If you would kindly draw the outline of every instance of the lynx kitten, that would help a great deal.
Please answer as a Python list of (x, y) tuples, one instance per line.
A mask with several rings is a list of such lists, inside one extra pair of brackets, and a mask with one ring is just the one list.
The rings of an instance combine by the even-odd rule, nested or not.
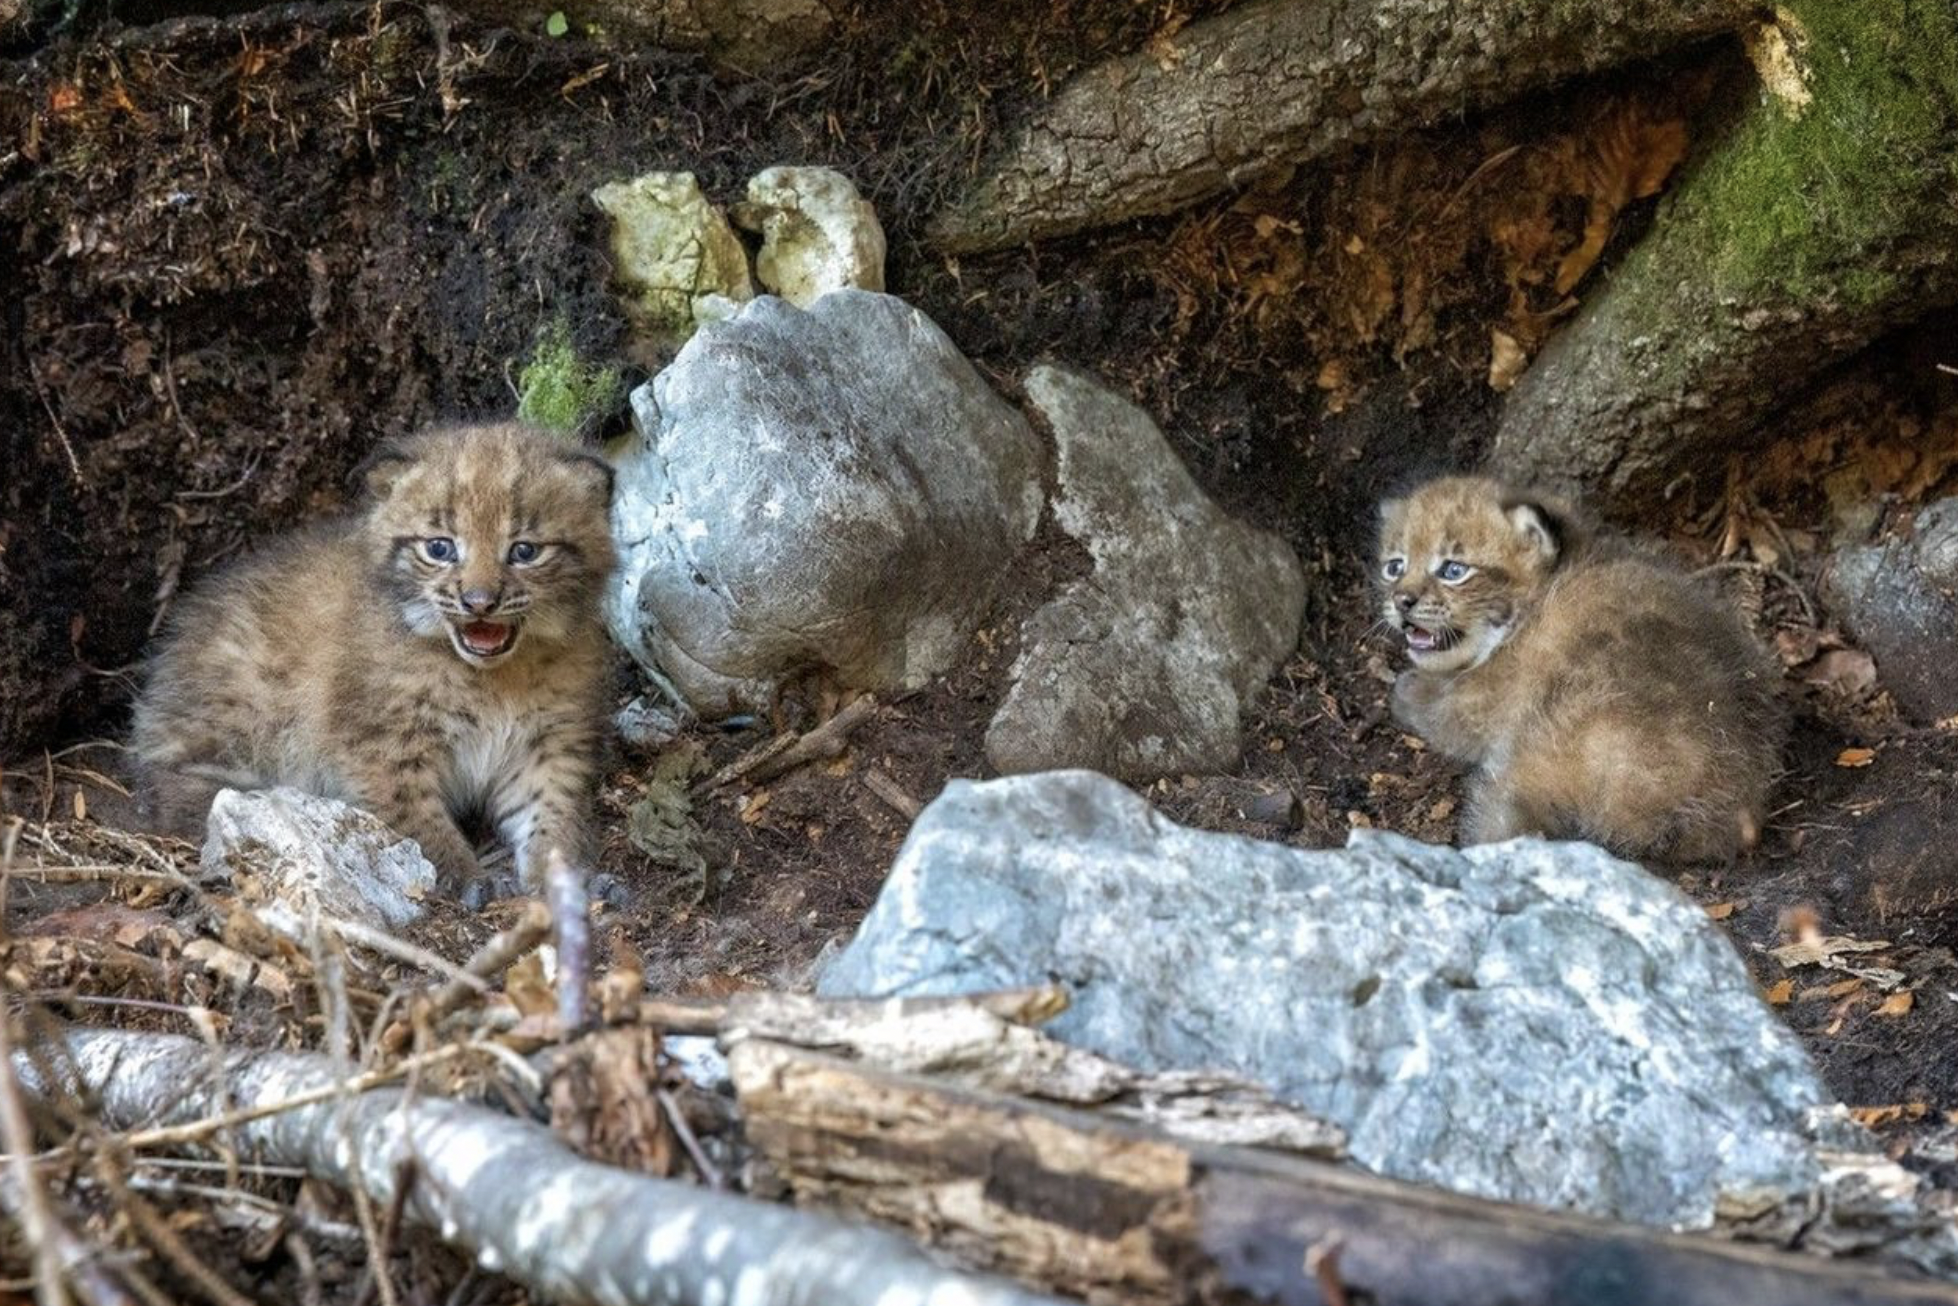
[(208, 583), (179, 608), (135, 712), (134, 744), (164, 823), (182, 827), (201, 820), (217, 788), (289, 785), (366, 807), (406, 835), (451, 879), (474, 876), (480, 864), (465, 829), (492, 830), (511, 846), (520, 875), (535, 884), (548, 849), (582, 855), (608, 660), (598, 598), (614, 559), (608, 523), (611, 469), (546, 435), (513, 424), (435, 429), (383, 447), (366, 474), (369, 501), (356, 516), (309, 530)]
[(1392, 700), (1395, 717), (1447, 756), (1475, 767), (1463, 827), (1464, 842), (1490, 842), (1525, 834), (1591, 840), (1627, 856), (1697, 861), (1730, 859), (1757, 839), (1784, 729), (1774, 670), (1738, 614), (1680, 570), (1630, 544), (1600, 538), (1558, 501), (1471, 476), (1440, 479), (1382, 505), (1379, 567), (1387, 624), (1403, 633), (1413, 666), (1399, 677)]

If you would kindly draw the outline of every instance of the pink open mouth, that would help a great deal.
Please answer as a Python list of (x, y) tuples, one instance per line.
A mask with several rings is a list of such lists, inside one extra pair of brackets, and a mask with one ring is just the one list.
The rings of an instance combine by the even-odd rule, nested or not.
[(492, 658), (508, 652), (517, 640), (518, 628), (515, 624), (489, 621), (476, 621), (456, 628), (458, 641), (464, 650), (480, 658)]
[(1403, 629), (1409, 651), (1417, 653), (1429, 653), (1442, 650), (1450, 646), (1453, 641), (1451, 632), (1445, 630), (1437, 631), (1409, 623)]

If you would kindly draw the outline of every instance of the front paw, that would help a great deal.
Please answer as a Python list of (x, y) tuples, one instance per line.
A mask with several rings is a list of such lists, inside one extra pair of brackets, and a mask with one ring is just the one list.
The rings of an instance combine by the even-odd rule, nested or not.
[(473, 912), (480, 912), (496, 902), (525, 895), (525, 887), (514, 871), (506, 867), (502, 872), (479, 872), (461, 884), (457, 898), (462, 907)]

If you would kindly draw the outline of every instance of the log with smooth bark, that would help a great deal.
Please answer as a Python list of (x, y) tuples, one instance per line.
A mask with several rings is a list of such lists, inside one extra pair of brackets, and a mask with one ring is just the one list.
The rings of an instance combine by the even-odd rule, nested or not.
[(1818, 374), (1881, 334), (1958, 299), (1958, 6), (1914, 0), (1785, 0), (1750, 42), (1765, 91), (1721, 140), (1692, 166), (1663, 203), (1652, 230), (1575, 320), (1554, 338), (1509, 397), (1491, 459), (1503, 474), (1582, 493), (1618, 515), (1633, 515), (1696, 481), (1702, 491), (1720, 491), (1729, 462), (1774, 413), (1807, 392)]
[(971, 187), (932, 220), (930, 237), (947, 252), (978, 251), (1177, 210), (1289, 164), (1503, 102), (1577, 74), (1643, 58), (1744, 24), (1755, 7), (1739, 0), (1254, 0), (1078, 75), (1023, 127)]
[[(544, 1299), (593, 1306), (735, 1302), (766, 1306), (872, 1301), (888, 1306), (956, 1301), (965, 1306), (1054, 1306), (1050, 1299), (1005, 1283), (947, 1271), (892, 1234), (584, 1161), (539, 1126), (470, 1104), (386, 1089), (290, 1110), (241, 1124), (227, 1134), (233, 1145), (268, 1163), (297, 1166), (338, 1187), (362, 1184), (379, 1207), (394, 1202), (396, 1175), (413, 1173), (403, 1210)], [(326, 1058), (308, 1054), (233, 1052), (223, 1056), (221, 1077), (213, 1079), (211, 1050), (191, 1039), (172, 1035), (74, 1027), (13, 1063), (24, 1088), (45, 1101), (61, 1094), (92, 1102), (103, 1125), (116, 1129), (183, 1123), (332, 1086), (343, 1077)], [(50, 1083), (38, 1067), (66, 1067), (66, 1082)]]
[(803, 1200), (865, 1212), (976, 1261), (1095, 1300), (1147, 1304), (1374, 1302), (1382, 1306), (1527, 1306), (1594, 1302), (1628, 1306), (1956, 1306), (1958, 1291), (1947, 1285), (1894, 1277), (1814, 1258), (1463, 1197), (1290, 1156), (1188, 1142), (1089, 1114), (877, 1069), (786, 1044), (751, 1038), (730, 1048), (729, 1063), (749, 1136)]

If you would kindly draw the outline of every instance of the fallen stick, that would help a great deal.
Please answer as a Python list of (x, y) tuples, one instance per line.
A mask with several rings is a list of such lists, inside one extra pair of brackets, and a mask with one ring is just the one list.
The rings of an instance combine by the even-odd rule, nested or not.
[(827, 721), (800, 736), (781, 736), (752, 750), (694, 788), (693, 795), (709, 793), (742, 779), (757, 783), (809, 763), (840, 755), (854, 730), (873, 715), (879, 704), (874, 696), (864, 695), (843, 708)]
[(956, 1302), (963, 1306), (1057, 1306), (1054, 1300), (1004, 1282), (942, 1269), (909, 1243), (889, 1233), (584, 1161), (540, 1126), (470, 1104), (387, 1089), (348, 1098), (335, 1093), (341, 1074), (324, 1056), (235, 1050), (224, 1055), (222, 1081), (212, 1082), (208, 1049), (183, 1036), (69, 1026), (42, 1048), (42, 1063), (62, 1068), (62, 1082), (49, 1082), (24, 1054), (12, 1060), (22, 1088), (41, 1100), (91, 1100), (105, 1128), (160, 1127), (323, 1092), (327, 1100), (244, 1123), (234, 1137), (264, 1162), (304, 1167), (311, 1176), (344, 1188), (359, 1180), (375, 1204), (392, 1204), (401, 1161), (412, 1161), (415, 1176), (403, 1212), (541, 1297), (578, 1306), (706, 1306), (710, 1303), (775, 1306), (862, 1302), (893, 1306)]
[(1096, 1300), (1164, 1306), (1279, 1302), (1321, 1306), (1332, 1278), (1351, 1301), (1393, 1306), (1562, 1306), (1579, 1303), (1650, 1306), (1958, 1306), (1958, 1288), (1805, 1255), (1676, 1234), (1445, 1193), (1294, 1156), (1193, 1143), (1084, 1112), (866, 1066), (787, 1044), (750, 1038), (727, 1053), (748, 1136), (803, 1201), (868, 1213), (977, 1263)]

